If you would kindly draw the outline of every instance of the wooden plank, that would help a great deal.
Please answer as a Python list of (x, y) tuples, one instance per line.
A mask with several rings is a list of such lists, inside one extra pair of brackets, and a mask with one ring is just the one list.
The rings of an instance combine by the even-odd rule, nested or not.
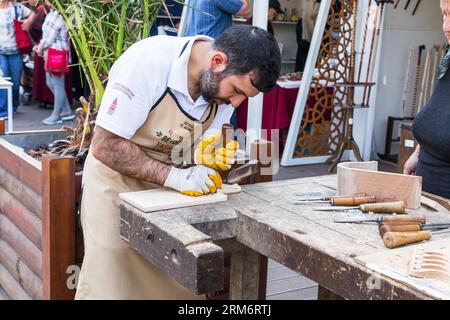
[(435, 201), (444, 207), (448, 210), (450, 210), (450, 199), (448, 199), (429, 193), (425, 192), (421, 193), (426, 197), (434, 201)]
[(38, 194), (7, 171), (2, 167), (0, 165), (0, 187), (4, 188), (8, 192), (15, 198), (19, 200), (25, 207), (38, 217), (41, 218), (42, 214), (42, 200), (39, 194)]
[(6, 128), (6, 124), (5, 120), (1, 119), (0, 120), (0, 135), (4, 135), (6, 131), (5, 128)]
[(160, 215), (153, 213), (149, 215), (141, 212), (122, 201), (121, 206), (121, 237), (134, 249), (153, 264), (167, 273), (186, 288), (197, 294), (221, 291), (224, 285), (224, 256), (223, 249), (212, 242), (211, 238), (183, 221), (171, 211), (166, 211), (167, 214)]
[(4, 214), (0, 214), (0, 234), (3, 240), (7, 242), (27, 265), (31, 268), (36, 275), (40, 277), (42, 274), (42, 254), (40, 250), (17, 228)]
[(404, 201), (407, 208), (416, 209), (420, 208), (420, 204), (422, 188), (422, 177), (401, 175), (392, 173), (380, 172), (377, 171), (377, 162), (369, 162), (365, 163), (342, 163), (338, 165), (338, 194), (350, 194), (358, 192), (364, 192), (368, 194), (376, 196), (378, 202)]
[(42, 299), (42, 292), (43, 294), (42, 286), (42, 282), (23, 261), (19, 261), (18, 268), (20, 276), (20, 281), (22, 286), (27, 293), (34, 299)]
[(15, 279), (19, 279), (18, 265), (19, 261), (19, 255), (13, 250), (10, 245), (0, 238), (0, 264), (4, 266), (10, 273)]
[(3, 288), (9, 297), (10, 297), (15, 300), (30, 300), (32, 299), (25, 291), (21, 286), (7, 270), (1, 265), (0, 266), (0, 283)]
[(275, 295), (269, 294), (267, 296), (267, 300), (317, 300), (318, 292), (318, 286), (316, 285), (317, 286), (308, 287), (297, 290), (291, 290), (278, 294), (273, 294)]
[(403, 283), (412, 288), (433, 297), (432, 298), (450, 300), (450, 280), (444, 281), (432, 280), (424, 278), (416, 278), (408, 275), (409, 264), (415, 250), (427, 250), (435, 252), (445, 252), (450, 258), (450, 236), (441, 236), (439, 237), (434, 237), (429, 241), (423, 243), (411, 245), (405, 247), (392, 250), (385, 252), (380, 252), (356, 257), (356, 260), (373, 271)]
[(66, 272), (68, 267), (76, 264), (75, 251), (75, 163), (74, 158), (67, 157), (45, 156), (42, 159), (43, 183), (43, 221), (42, 226), (43, 268), (43, 299), (73, 299), (75, 292), (67, 287), (66, 283), (68, 275)]
[(11, 299), (4, 289), (2, 287), (0, 283), (0, 301), (2, 301), (11, 300)]
[(1, 158), (0, 166), (17, 178), (20, 181), (24, 183), (40, 195), (42, 192), (42, 179), (41, 171), (38, 165), (32, 164), (37, 161), (33, 159), (25, 153), (18, 148), (10, 144), (3, 139), (0, 138), (0, 160)]
[(21, 231), (26, 237), (36, 245), (38, 249), (41, 249), (41, 237), (42, 227), (40, 219), (28, 210), (15, 198), (5, 190), (0, 187), (0, 211), (12, 221)]
[(157, 189), (134, 192), (120, 193), (118, 198), (146, 213), (156, 211), (195, 206), (220, 202), (223, 202), (227, 200), (227, 195), (219, 192), (218, 193), (197, 197), (193, 197), (181, 194), (181, 193), (172, 189), (164, 188)]
[(20, 258), (19, 256), (10, 245), (1, 239), (0, 240), (0, 263), (14, 278), (33, 299), (40, 299), (42, 296), (42, 282)]

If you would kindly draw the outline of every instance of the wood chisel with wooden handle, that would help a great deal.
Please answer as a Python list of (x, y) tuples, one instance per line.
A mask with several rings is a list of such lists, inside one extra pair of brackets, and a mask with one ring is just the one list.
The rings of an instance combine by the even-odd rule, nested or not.
[(333, 197), (332, 196), (330, 200), (316, 201), (295, 201), (295, 204), (319, 203), (329, 203), (334, 206), (358, 206), (364, 204), (375, 203), (376, 201), (376, 197), (374, 196), (363, 196), (361, 197), (357, 196), (341, 197), (337, 196), (339, 197)]
[(295, 193), (294, 196), (296, 197), (295, 200), (300, 202), (303, 201), (307, 202), (320, 201), (324, 201), (328, 202), (335, 198), (343, 198), (358, 197), (362, 197), (369, 196), (365, 193), (359, 193), (344, 195), (339, 195), (319, 196), (307, 196), (306, 197), (304, 193)]
[(446, 230), (442, 231), (432, 232), (428, 231), (408, 232), (388, 232), (384, 234), (383, 238), (383, 242), (386, 247), (391, 249), (406, 245), (430, 240), (433, 235), (446, 234), (450, 233), (450, 230)]
[(405, 209), (405, 205), (403, 201), (399, 201), (397, 202), (375, 203), (367, 204), (363, 204), (359, 206), (337, 207), (323, 207), (313, 208), (314, 211), (342, 211), (355, 210), (359, 210), (364, 213), (389, 213), (404, 214), (406, 213)]
[(370, 223), (384, 223), (392, 225), (396, 224), (400, 225), (405, 224), (425, 224), (427, 219), (422, 215), (386, 215), (384, 216), (376, 217), (364, 219), (335, 219), (334, 222), (337, 223), (351, 223), (355, 224)]
[(390, 232), (414, 232), (430, 230), (444, 230), (450, 228), (450, 224), (407, 224), (403, 225), (395, 224), (389, 224), (383, 223), (379, 225), (379, 231), (381, 236), (383, 237), (385, 233)]

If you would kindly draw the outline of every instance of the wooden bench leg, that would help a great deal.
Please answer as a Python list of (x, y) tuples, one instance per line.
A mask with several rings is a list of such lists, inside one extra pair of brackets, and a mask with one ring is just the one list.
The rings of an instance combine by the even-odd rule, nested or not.
[(324, 287), (320, 285), (319, 284), (318, 296), (318, 300), (345, 300), (343, 297), (338, 295)]
[[(230, 284), (230, 300), (254, 300), (261, 299), (261, 295), (265, 295), (265, 282), (261, 287), (260, 284), (261, 277), (266, 281), (266, 275), (261, 276), (264, 272), (264, 268), (267, 272), (267, 260), (255, 251), (237, 242), (233, 244), (233, 249), (231, 257)], [(261, 270), (261, 266), (263, 266), (263, 270)]]

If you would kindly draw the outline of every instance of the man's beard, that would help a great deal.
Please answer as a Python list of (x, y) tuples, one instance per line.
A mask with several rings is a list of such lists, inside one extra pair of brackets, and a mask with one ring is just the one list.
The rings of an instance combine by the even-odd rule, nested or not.
[(226, 76), (224, 71), (220, 72), (215, 72), (208, 70), (201, 74), (200, 81), (200, 86), (201, 94), (205, 100), (209, 103), (214, 103), (218, 101), (216, 100), (221, 100), (229, 105), (229, 102), (225, 100), (218, 97), (221, 82)]

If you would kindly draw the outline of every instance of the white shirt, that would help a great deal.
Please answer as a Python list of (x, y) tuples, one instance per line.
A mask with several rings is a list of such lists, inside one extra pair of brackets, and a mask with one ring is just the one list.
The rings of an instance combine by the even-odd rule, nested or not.
[[(194, 102), (188, 91), (188, 64), (193, 43), (198, 39), (212, 41), (212, 39), (206, 36), (186, 37), (154, 36), (138, 42), (129, 48), (115, 63), (110, 71), (108, 84), (104, 94), (96, 121), (97, 125), (125, 139), (130, 139), (146, 120), (152, 106), (158, 101), (168, 88), (173, 92), (183, 110), (192, 117), (199, 120), (205, 112), (209, 104), (201, 97)], [(220, 131), (223, 123), (228, 123), (234, 110), (231, 105), (220, 105), (215, 118), (210, 127), (203, 135), (206, 136)], [(183, 48), (189, 41), (189, 43), (181, 55)]]

